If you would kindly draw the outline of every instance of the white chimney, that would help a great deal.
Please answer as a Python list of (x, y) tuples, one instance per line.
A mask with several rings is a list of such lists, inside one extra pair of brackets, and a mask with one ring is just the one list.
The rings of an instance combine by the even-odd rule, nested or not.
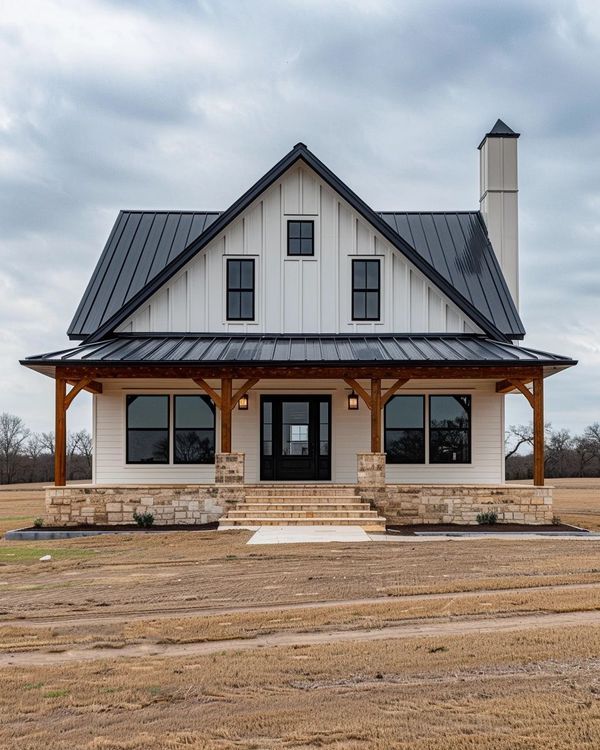
[(519, 307), (518, 222), (518, 183), (517, 160), (517, 140), (520, 134), (515, 132), (499, 118), (491, 131), (486, 134), (478, 148), (480, 152), (480, 208), (487, 226), (490, 240), (517, 308)]

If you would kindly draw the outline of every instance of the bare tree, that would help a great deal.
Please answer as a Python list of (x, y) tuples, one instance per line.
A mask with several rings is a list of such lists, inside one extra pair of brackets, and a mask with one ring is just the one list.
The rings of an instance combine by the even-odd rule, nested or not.
[(545, 455), (545, 464), (558, 476), (564, 476), (566, 462), (573, 440), (568, 429), (561, 429), (551, 432), (547, 437), (547, 441)]
[(578, 476), (582, 477), (585, 476), (585, 468), (595, 459), (597, 455), (592, 442), (585, 434), (577, 436), (573, 439), (572, 445), (572, 449), (577, 460), (577, 470)]
[(584, 429), (583, 437), (588, 441), (590, 449), (594, 455), (595, 458), (600, 459), (600, 423), (595, 422)]
[(24, 448), (24, 454), (29, 460), (29, 481), (35, 481), (34, 477), (35, 477), (38, 467), (40, 457), (44, 452), (44, 446), (41, 437), (38, 433), (32, 433), (26, 442)]
[(0, 482), (9, 484), (15, 481), (18, 464), (22, 447), (30, 434), (23, 421), (20, 417), (4, 412), (0, 416)]
[[(523, 445), (528, 445), (533, 447), (534, 437), (533, 422), (525, 425), (510, 426), (506, 432), (505, 441), (505, 458), (507, 459), (516, 454)], [(545, 423), (544, 427), (545, 437), (546, 444), (552, 431), (551, 427), (551, 423)]]
[(86, 429), (82, 429), (72, 435), (75, 452), (83, 458), (90, 474), (92, 470), (92, 464), (93, 446), (92, 437)]
[(50, 432), (40, 433), (40, 438), (42, 442), (43, 448), (43, 452), (50, 456), (54, 456), (55, 448), (55, 441), (54, 432)]
[[(533, 446), (533, 424), (531, 423), (527, 425), (511, 425), (508, 429), (505, 438), (505, 458), (507, 459), (516, 454), (523, 445), (528, 445)], [(512, 447), (508, 447), (512, 442)]]

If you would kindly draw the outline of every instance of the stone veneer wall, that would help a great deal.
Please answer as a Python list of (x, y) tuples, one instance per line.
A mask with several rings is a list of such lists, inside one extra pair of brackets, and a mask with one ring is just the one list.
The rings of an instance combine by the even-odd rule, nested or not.
[(388, 524), (433, 524), (437, 523), (468, 524), (477, 524), (477, 514), (492, 511), (497, 513), (499, 523), (537, 524), (547, 524), (552, 522), (552, 489), (548, 487), (505, 485), (395, 485), (389, 484), (383, 487), (360, 487), (360, 496), (385, 517)]
[(212, 485), (160, 485), (81, 486), (53, 487), (46, 489), (46, 513), (44, 521), (46, 526), (117, 525), (132, 524), (134, 511), (150, 511), (154, 516), (154, 525), (200, 524), (218, 521), (230, 507), (243, 500), (244, 492), (242, 485)]
[(134, 524), (133, 511), (150, 511), (154, 516), (154, 524), (159, 525), (202, 524), (218, 521), (230, 508), (244, 499), (244, 477), (245, 455), (241, 453), (215, 454), (215, 484), (203, 485), (155, 485), (69, 486), (62, 488), (46, 488), (46, 526), (110, 525)]
[(552, 522), (552, 488), (523, 485), (470, 485), (466, 484), (446, 485), (406, 485), (385, 483), (385, 453), (364, 453), (357, 455), (358, 491), (361, 497), (386, 518), (387, 524), (433, 524), (438, 523), (477, 524), (477, 514), (493, 511), (497, 513), (499, 523), (547, 524)]

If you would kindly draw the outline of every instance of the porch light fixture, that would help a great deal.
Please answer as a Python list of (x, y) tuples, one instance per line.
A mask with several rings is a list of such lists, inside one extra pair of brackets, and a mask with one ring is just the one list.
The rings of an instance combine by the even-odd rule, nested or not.
[(359, 410), (359, 398), (357, 394), (352, 390), (348, 396), (348, 410)]
[(249, 395), (245, 394), (240, 397), (238, 404), (238, 409), (241, 410), (248, 410), (249, 400), (248, 396)]

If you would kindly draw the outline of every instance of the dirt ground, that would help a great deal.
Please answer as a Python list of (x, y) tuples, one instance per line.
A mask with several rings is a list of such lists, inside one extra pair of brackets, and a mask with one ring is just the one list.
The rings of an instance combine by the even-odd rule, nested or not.
[[(249, 531), (231, 531), (104, 537), (48, 542), (0, 542), (0, 747), (26, 749), (140, 750), (150, 748), (254, 749), (289, 748), (460, 750), (534, 750), (600, 748), (600, 542), (564, 539), (415, 541), (361, 544), (246, 546)], [(29, 524), (40, 511), (40, 497), (14, 489), (0, 492), (0, 529)], [(593, 510), (600, 521), (600, 482), (569, 491), (559, 513), (566, 522), (569, 512)], [(579, 492), (587, 486), (596, 501), (582, 506)], [(49, 564), (38, 561), (45, 553), (53, 556)]]

